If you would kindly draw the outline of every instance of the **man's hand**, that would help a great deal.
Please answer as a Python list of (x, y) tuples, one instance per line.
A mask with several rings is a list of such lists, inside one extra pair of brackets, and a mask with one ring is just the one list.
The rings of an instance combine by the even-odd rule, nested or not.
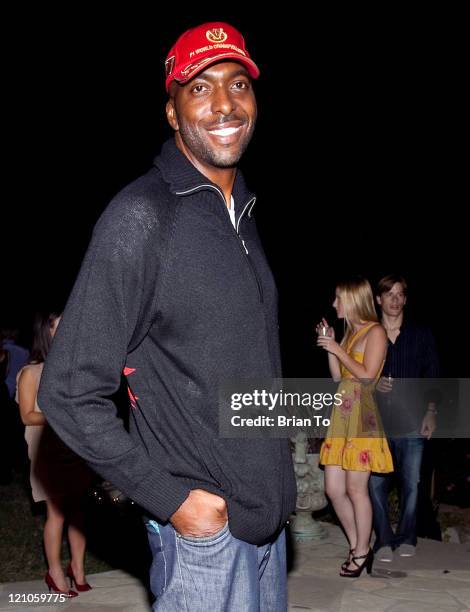
[(173, 526), (178, 533), (183, 536), (198, 537), (206, 537), (214, 534), (223, 528), (228, 519), (226, 503), (224, 499), (216, 495), (200, 489), (193, 489), (178, 510), (171, 516), (170, 520)]
[(381, 393), (389, 393), (392, 391), (393, 387), (393, 379), (390, 377), (385, 377), (381, 376), (376, 386), (376, 390), (380, 392)]
[(436, 428), (436, 419), (434, 413), (428, 411), (425, 415), (422, 422), (421, 431), (420, 430), (421, 435), (429, 440)]

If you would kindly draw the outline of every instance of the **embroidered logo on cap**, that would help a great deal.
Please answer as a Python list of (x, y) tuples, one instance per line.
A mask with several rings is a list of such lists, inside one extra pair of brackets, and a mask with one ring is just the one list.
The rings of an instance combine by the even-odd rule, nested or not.
[(223, 28), (215, 28), (211, 29), (206, 32), (206, 37), (210, 42), (215, 43), (221, 43), (225, 42), (228, 36), (227, 35), (224, 31)]

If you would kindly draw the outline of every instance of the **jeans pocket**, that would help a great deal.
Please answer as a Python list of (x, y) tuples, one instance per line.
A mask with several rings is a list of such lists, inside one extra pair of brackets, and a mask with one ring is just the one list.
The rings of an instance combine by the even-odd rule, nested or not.
[(192, 545), (199, 546), (209, 546), (218, 543), (226, 538), (230, 533), (229, 529), (228, 520), (223, 527), (215, 533), (208, 536), (194, 537), (196, 536), (184, 536), (176, 532), (177, 537), (182, 541)]
[(152, 592), (156, 598), (162, 595), (166, 588), (167, 584), (167, 565), (164, 548), (159, 525), (156, 521), (150, 520), (145, 522), (149, 543), (153, 557), (150, 572), (150, 584)]

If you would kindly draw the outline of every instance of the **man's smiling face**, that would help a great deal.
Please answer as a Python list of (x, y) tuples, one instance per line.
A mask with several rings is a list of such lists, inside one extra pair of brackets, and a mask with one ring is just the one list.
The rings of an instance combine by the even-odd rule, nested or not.
[(183, 86), (173, 82), (170, 88), (170, 99), (167, 104), (167, 117), (170, 124), (176, 132), (176, 141), (178, 146), (192, 162), (197, 167), (204, 172), (204, 168), (230, 168), (236, 166), (251, 139), (255, 127), (257, 112), (256, 101), (250, 77), (247, 71), (241, 64), (234, 62), (222, 62), (210, 66)]

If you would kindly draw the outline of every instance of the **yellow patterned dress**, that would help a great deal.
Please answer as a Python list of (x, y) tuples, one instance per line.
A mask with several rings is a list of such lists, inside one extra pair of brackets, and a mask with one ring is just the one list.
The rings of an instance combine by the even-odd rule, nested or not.
[[(381, 369), (372, 383), (360, 382), (340, 363), (342, 379), (337, 390), (342, 396), (342, 404), (333, 408), (330, 425), (320, 451), (320, 458), (319, 463), (325, 465), (337, 465), (346, 470), (369, 471), (380, 473), (393, 472), (393, 461), (381, 422), (374, 395), (376, 383), (381, 373)], [(347, 353), (359, 363), (363, 363), (364, 353), (352, 350), (354, 343), (377, 323), (371, 323), (352, 335), (346, 347)]]

